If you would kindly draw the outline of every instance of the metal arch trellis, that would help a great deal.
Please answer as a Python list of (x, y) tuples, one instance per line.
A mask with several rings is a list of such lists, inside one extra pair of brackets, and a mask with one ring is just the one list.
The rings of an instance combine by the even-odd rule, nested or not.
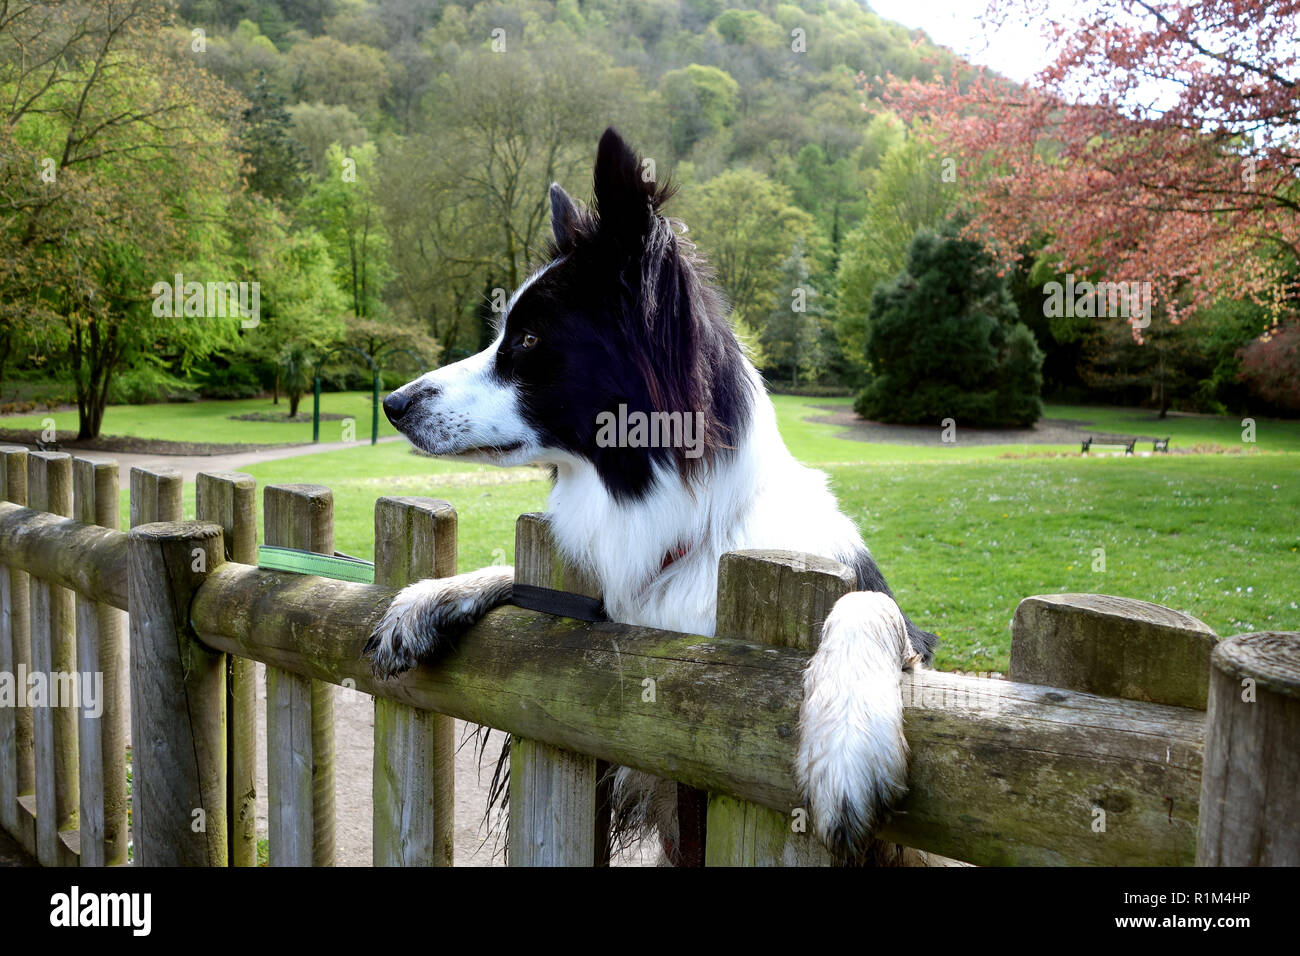
[(371, 445), (377, 444), (379, 422), (381, 361), (397, 353), (405, 353), (415, 360), (422, 373), (428, 368), (422, 355), (413, 350), (401, 347), (392, 347), (380, 350), (373, 356), (361, 349), (347, 345), (336, 347), (325, 353), (314, 366), (313, 427), (313, 443), (319, 443), (320, 419), (321, 370), (337, 353), (351, 351), (362, 359), (372, 372), (372, 418)]

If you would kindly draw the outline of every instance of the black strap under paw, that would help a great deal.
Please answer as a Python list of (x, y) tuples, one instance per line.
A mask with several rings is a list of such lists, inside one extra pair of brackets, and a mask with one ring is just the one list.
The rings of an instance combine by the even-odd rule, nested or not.
[(594, 623), (609, 621), (602, 600), (543, 587), (521, 584), (516, 582), (513, 586), (509, 603), (518, 607)]

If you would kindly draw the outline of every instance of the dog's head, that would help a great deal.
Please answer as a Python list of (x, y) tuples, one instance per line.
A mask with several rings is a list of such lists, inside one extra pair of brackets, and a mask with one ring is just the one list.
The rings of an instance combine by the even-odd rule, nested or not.
[[(413, 444), (431, 454), (508, 465), (536, 462), (562, 465), (584, 460), (595, 466), (606, 488), (617, 497), (641, 497), (651, 485), (657, 465), (674, 464), (685, 479), (731, 443), (749, 412), (742, 357), (719, 296), (701, 276), (697, 260), (660, 211), (673, 189), (658, 186), (636, 155), (612, 128), (600, 140), (594, 174), (594, 204), (590, 210), (580, 207), (557, 183), (549, 189), (554, 240), (549, 261), (530, 276), (509, 298), (494, 343), (479, 354), (424, 375), (390, 394), (383, 404), (388, 418)], [(669, 440), (650, 445), (656, 435), (635, 432), (639, 412), (648, 428), (664, 426)]]

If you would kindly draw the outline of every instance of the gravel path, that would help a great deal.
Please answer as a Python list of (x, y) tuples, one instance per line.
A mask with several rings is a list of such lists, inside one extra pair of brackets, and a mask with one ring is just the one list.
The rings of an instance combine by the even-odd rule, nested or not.
[[(850, 407), (835, 406), (815, 406), (828, 414), (807, 418), (811, 422), (834, 425), (844, 429), (835, 437), (869, 443), (941, 447), (1007, 444), (1064, 444), (1081, 443), (1086, 437), (1110, 434), (1083, 421), (1060, 419), (1041, 419), (1031, 428), (993, 429), (980, 429), (964, 427), (958, 424), (955, 431), (956, 442), (946, 443), (941, 440), (943, 429), (940, 425), (928, 426), (896, 425), (863, 420)], [(1145, 442), (1158, 437), (1164, 438), (1167, 433), (1135, 436)]]
[[(185, 482), (193, 482), (199, 472), (226, 471), (240, 471), (251, 465), (269, 461), (357, 447), (357, 442), (338, 442), (269, 447), (257, 450), (211, 455), (165, 455), (144, 453), (95, 450), (67, 449), (75, 456), (97, 461), (117, 461), (121, 467), (120, 473), (124, 481), (131, 467), (141, 466), (150, 468), (167, 467), (179, 469)], [(400, 436), (386, 436), (378, 439), (379, 444), (406, 440)]]

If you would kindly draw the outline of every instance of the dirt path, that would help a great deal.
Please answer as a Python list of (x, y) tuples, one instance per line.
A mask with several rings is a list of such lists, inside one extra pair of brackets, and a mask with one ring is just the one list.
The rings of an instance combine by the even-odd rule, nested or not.
[[(199, 472), (228, 471), (240, 471), (251, 465), (269, 461), (358, 447), (358, 442), (335, 442), (271, 447), (264, 449), (212, 455), (171, 455), (93, 450), (69, 449), (69, 454), (97, 461), (118, 461), (124, 481), (131, 467), (170, 467), (180, 470), (186, 482), (193, 482)], [(401, 436), (386, 436), (378, 439), (379, 443), (405, 441)]]
[[(1030, 428), (982, 429), (957, 426), (954, 434), (955, 442), (945, 443), (942, 439), (943, 428), (939, 425), (929, 426), (895, 425), (864, 420), (848, 407), (836, 405), (813, 406), (828, 414), (806, 418), (809, 422), (834, 425), (843, 429), (836, 437), (848, 440), (880, 444), (927, 446), (1026, 444), (1075, 444), (1090, 436), (1110, 434), (1084, 421), (1042, 418)], [(1164, 438), (1168, 433), (1141, 435), (1125, 432), (1146, 442), (1158, 437)]]
[[(341, 687), (335, 689), (336, 863), (343, 866), (371, 866), (372, 834), (373, 698), (367, 694)], [(484, 824), (489, 785), (502, 736), (493, 732), (481, 773), (474, 744), (465, 731), (471, 726), (456, 720), (455, 799), (455, 862), (457, 866), (504, 866), (499, 844), (504, 842), (504, 820), (491, 832)], [(259, 835), (265, 837), (267, 822), (267, 790), (265, 751), (266, 718), (264, 668), (258, 664), (258, 807), (257, 816)], [(649, 849), (621, 854), (614, 865), (652, 865), (657, 861)]]

